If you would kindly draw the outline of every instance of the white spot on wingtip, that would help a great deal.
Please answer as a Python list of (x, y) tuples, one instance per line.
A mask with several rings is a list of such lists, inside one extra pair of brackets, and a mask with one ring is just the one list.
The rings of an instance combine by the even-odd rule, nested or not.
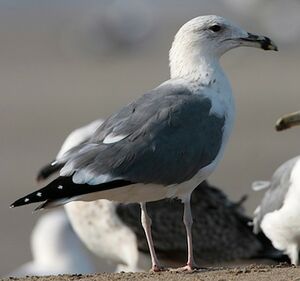
[(61, 185), (60, 184), (57, 188), (61, 190), (62, 188), (63, 190), (63, 186)]
[(37, 192), (36, 196), (41, 197), (42, 195), (42, 193), (41, 192)]
[(30, 201), (29, 198), (25, 198), (24, 201), (26, 203)]
[(126, 135), (115, 135), (112, 133), (110, 134), (109, 134), (104, 138), (103, 143), (105, 144), (109, 144), (118, 142), (122, 140), (128, 136)]
[(51, 166), (53, 166), (57, 164), (59, 162), (57, 161), (53, 161), (51, 164)]

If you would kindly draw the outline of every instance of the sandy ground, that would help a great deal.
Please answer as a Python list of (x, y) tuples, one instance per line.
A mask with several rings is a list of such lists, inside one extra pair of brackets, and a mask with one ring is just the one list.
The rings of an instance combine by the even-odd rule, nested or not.
[(3, 280), (28, 281), (65, 281), (70, 280), (74, 281), (78, 280), (83, 281), (117, 281), (121, 280), (126, 281), (126, 280), (147, 281), (158, 281), (162, 280), (167, 281), (171, 280), (174, 281), (180, 280), (181, 281), (236, 281), (234, 280), (243, 281), (300, 281), (300, 268), (286, 265), (268, 266), (258, 266), (251, 265), (246, 267), (222, 268), (210, 268), (204, 271), (196, 271), (189, 273), (170, 272), (148, 273), (106, 273), (91, 275), (64, 275), (56, 276), (38, 277), (14, 278), (1, 279)]

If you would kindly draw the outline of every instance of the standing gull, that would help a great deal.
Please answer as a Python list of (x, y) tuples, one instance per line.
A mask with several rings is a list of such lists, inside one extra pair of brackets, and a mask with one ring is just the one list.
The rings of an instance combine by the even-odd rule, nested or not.
[(37, 209), (54, 207), (75, 200), (92, 201), (98, 199), (106, 199), (121, 202), (141, 202), (141, 219), (149, 247), (153, 271), (162, 269), (155, 252), (151, 232), (151, 220), (147, 213), (146, 202), (175, 197), (181, 199), (184, 205), (183, 220), (186, 228), (188, 249), (188, 261), (183, 270), (190, 270), (196, 267), (194, 263), (191, 231), (192, 221), (190, 198), (192, 191), (214, 171), (222, 156), (233, 125), (235, 112), (233, 96), (229, 82), (219, 63), (220, 57), (229, 50), (241, 46), (257, 47), (267, 50), (278, 50), (269, 38), (250, 34), (224, 18), (216, 16), (203, 16), (192, 19), (182, 26), (175, 36), (170, 53), (170, 65), (171, 79), (145, 94), (105, 120), (88, 141), (70, 150), (58, 161), (52, 164), (61, 166), (60, 176), (43, 188), (13, 202), (12, 207), (38, 202), (44, 202)]

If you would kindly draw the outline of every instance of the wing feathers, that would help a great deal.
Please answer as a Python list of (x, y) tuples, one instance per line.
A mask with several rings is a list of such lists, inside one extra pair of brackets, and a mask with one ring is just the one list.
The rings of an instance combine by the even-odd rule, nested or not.
[(60, 170), (63, 166), (63, 164), (61, 163), (52, 162), (52, 163), (46, 165), (40, 169), (37, 175), (37, 178), (36, 178), (38, 182), (45, 180), (52, 175)]

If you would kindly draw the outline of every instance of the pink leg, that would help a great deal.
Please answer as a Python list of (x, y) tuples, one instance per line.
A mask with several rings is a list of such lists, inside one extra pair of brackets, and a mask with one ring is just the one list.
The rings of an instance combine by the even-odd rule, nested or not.
[(192, 228), (193, 220), (191, 210), (190, 202), (190, 198), (188, 198), (188, 200), (184, 202), (184, 212), (183, 221), (185, 225), (186, 229), (187, 239), (188, 252), (188, 256), (187, 265), (188, 269), (192, 269), (196, 266), (195, 265), (193, 254), (192, 235)]
[(193, 254), (192, 235), (192, 230), (191, 232), (193, 221), (190, 203), (190, 196), (183, 201), (184, 207), (183, 221), (185, 225), (187, 237), (188, 254), (188, 258), (186, 266), (183, 267), (176, 270), (183, 271), (189, 271), (200, 268), (196, 265)]
[(155, 271), (160, 271), (163, 269), (161, 265), (159, 263), (156, 255), (152, 238), (151, 229), (151, 224), (152, 222), (150, 217), (148, 216), (146, 208), (146, 203), (140, 203), (141, 209), (141, 220), (143, 228), (145, 232), (150, 252), (152, 264), (152, 270)]

